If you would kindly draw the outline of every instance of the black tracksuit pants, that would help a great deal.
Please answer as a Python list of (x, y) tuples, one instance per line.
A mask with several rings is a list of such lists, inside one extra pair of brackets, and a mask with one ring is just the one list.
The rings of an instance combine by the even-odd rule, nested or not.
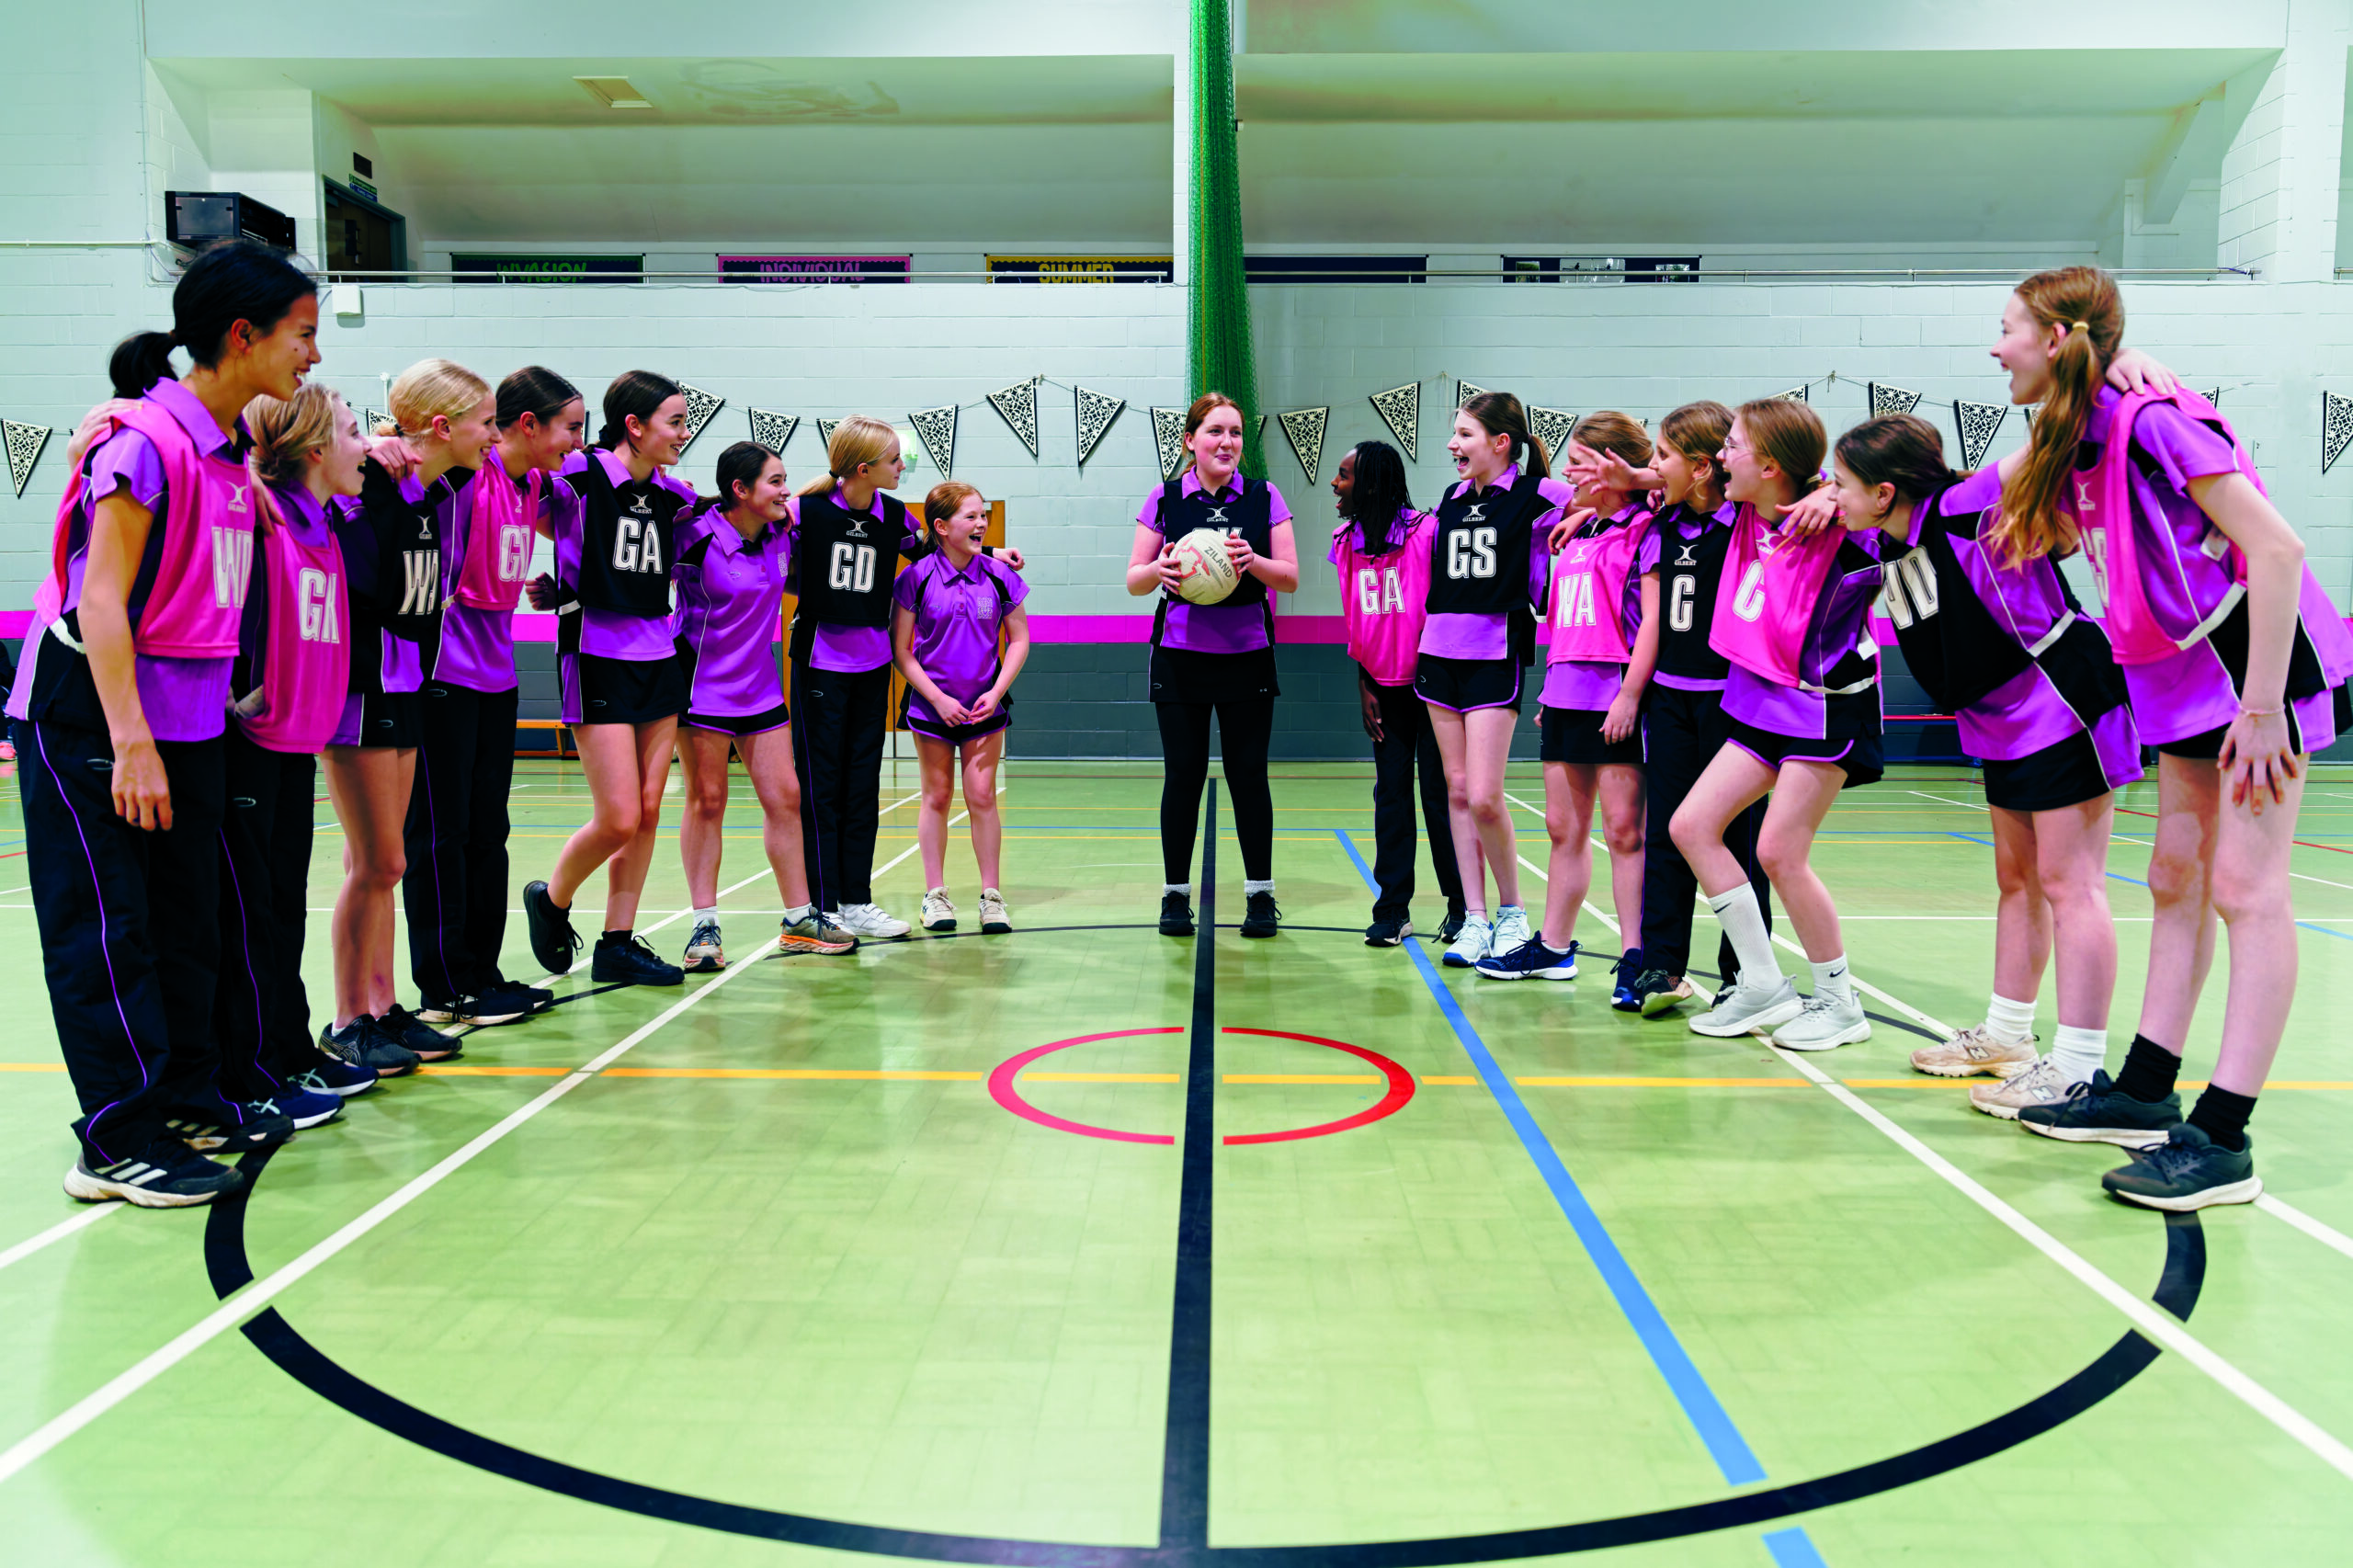
[(215, 918), (224, 785), (223, 740), (157, 744), (169, 783), (174, 822), (170, 832), (142, 830), (116, 816), (111, 798), (113, 747), (104, 733), (45, 721), (15, 725), (29, 881), (56, 1032), (83, 1113), (74, 1126), (94, 1167), (131, 1157), (165, 1134), (165, 1110), (178, 1105), (213, 1106), (219, 1099), (211, 1017), (220, 938)]
[(233, 1100), (267, 1098), (321, 1059), (310, 1031), (306, 990), (301, 978), (317, 772), (314, 756), (268, 751), (251, 743), (233, 722), (225, 740), (226, 808), (220, 831), (221, 858), (219, 904), (221, 958), (213, 1012), (222, 1089)]
[(1375, 774), (1373, 791), (1376, 847), (1374, 876), (1379, 891), (1372, 911), (1374, 920), (1406, 919), (1415, 889), (1417, 835), (1415, 813), (1415, 773), (1418, 767), (1421, 815), (1438, 886), (1450, 910), (1463, 905), (1464, 894), (1450, 829), (1446, 778), (1427, 709), (1411, 684), (1389, 687), (1372, 683), (1360, 670), (1360, 679), (1375, 693), (1384, 738), (1372, 742)]
[[(1645, 967), (1678, 976), (1688, 971), (1698, 882), (1670, 833), (1672, 815), (1724, 743), (1728, 731), (1720, 691), (1685, 691), (1654, 682), (1648, 689), (1644, 719), (1647, 812), (1641, 946)], [(1772, 920), (1769, 884), (1756, 852), (1767, 804), (1761, 799), (1734, 818), (1724, 833), (1723, 843), (1746, 870), (1769, 931)], [(1734, 982), (1739, 969), (1729, 937), (1720, 939), (1718, 965), (1725, 988)]]
[(504, 982), (499, 961), (506, 931), (509, 892), (509, 799), (513, 781), (517, 690), (489, 693), (432, 681), (421, 693), (422, 738), (404, 835), (406, 869), (402, 890), (409, 933), (412, 976), (424, 1002), (443, 1003), (482, 994)]
[(892, 668), (847, 673), (815, 669), (804, 659), (793, 660), (791, 701), (794, 761), (801, 790), (801, 820), (805, 856), (813, 898), (821, 911), (873, 903), (871, 882), (879, 824), (880, 777)]
[(1164, 752), (1164, 782), (1159, 816), (1165, 882), (1189, 884), (1200, 810), (1210, 766), (1211, 719), (1216, 721), (1227, 797), (1247, 881), (1272, 881), (1273, 810), (1268, 773), (1274, 698), (1253, 698), (1229, 701), (1203, 702), (1158, 701), (1154, 705)]

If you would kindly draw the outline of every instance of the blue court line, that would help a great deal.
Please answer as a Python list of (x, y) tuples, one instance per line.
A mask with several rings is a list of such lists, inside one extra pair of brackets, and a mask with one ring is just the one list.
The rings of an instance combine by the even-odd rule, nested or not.
[[(2302, 920), (2294, 922), (2298, 927), (2340, 939), (2353, 941), (2353, 935)], [(1991, 847), (1995, 846), (1990, 838), (1947, 830), (1948, 836)], [(2107, 869), (2106, 874), (2109, 879), (2147, 889), (2149, 885), (2145, 881)]]

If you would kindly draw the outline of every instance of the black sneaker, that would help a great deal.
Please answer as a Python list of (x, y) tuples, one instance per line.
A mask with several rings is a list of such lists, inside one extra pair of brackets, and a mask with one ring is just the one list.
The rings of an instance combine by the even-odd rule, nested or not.
[(1158, 926), (1160, 934), (1171, 937), (1190, 937), (1195, 935), (1194, 913), (1187, 894), (1172, 892), (1164, 894)]
[(418, 1068), (419, 1057), (384, 1033), (372, 1017), (361, 1016), (338, 1031), (330, 1025), (323, 1027), (318, 1042), (323, 1052), (339, 1062), (372, 1070), (380, 1078), (411, 1074)]
[(1438, 930), (1436, 940), (1440, 947), (1450, 947), (1461, 936), (1467, 920), (1467, 908), (1460, 903), (1449, 903), (1446, 915)]
[(642, 937), (633, 935), (624, 940), (598, 939), (592, 957), (592, 978), (595, 983), (673, 986), (682, 984), (685, 971), (661, 959)]
[(167, 1135), (199, 1153), (222, 1152), (233, 1154), (277, 1147), (291, 1140), (297, 1131), (292, 1120), (285, 1115), (259, 1109), (267, 1101), (247, 1108), (224, 1102), (216, 1107), (185, 1106), (166, 1109), (165, 1124)]
[(1364, 942), (1369, 947), (1398, 947), (1413, 934), (1409, 919), (1401, 916), (1393, 918), (1376, 918), (1365, 932)]
[(497, 981), (470, 1000), (466, 1020), (479, 1027), (493, 1027), (526, 1019), (552, 1003), (553, 994), (506, 981)]
[(551, 989), (524, 985), (519, 983), (500, 983), (513, 986), (529, 1000), (531, 1013), (535, 1015), (549, 1010), (556, 1004), (556, 994)]
[(1663, 969), (1644, 970), (1633, 983), (1632, 990), (1637, 1010), (1645, 1018), (1659, 1017), (1677, 1007), (1682, 1002), (1692, 999), (1697, 994), (1688, 978), (1670, 974)]
[(2252, 1172), (2252, 1134), (2243, 1134), (2245, 1146), (2234, 1153), (2213, 1143), (2203, 1129), (2186, 1121), (2172, 1129), (2166, 1141), (2139, 1153), (2128, 1165), (2104, 1174), (2101, 1186), (2112, 1196), (2139, 1205), (2171, 1211), (2192, 1210), (2217, 1204), (2251, 1202), (2263, 1192), (2261, 1180)]
[(2029, 1131), (2067, 1142), (2103, 1142), (2129, 1148), (2148, 1149), (2166, 1143), (2169, 1133), (2182, 1122), (2178, 1092), (2170, 1094), (2160, 1102), (2145, 1102), (2116, 1092), (2112, 1079), (2103, 1071), (2096, 1071), (2090, 1082), (2075, 1085), (2062, 1103), (2022, 1107), (2016, 1119)]
[(555, 906), (544, 880), (527, 882), (523, 896), (529, 942), (535, 959), (550, 975), (568, 972), (583, 943), (573, 926), (569, 912)]
[(158, 1139), (136, 1155), (107, 1165), (94, 1166), (86, 1151), (67, 1172), (63, 1186), (68, 1196), (88, 1203), (120, 1199), (137, 1207), (165, 1208), (198, 1206), (244, 1187), (244, 1173), (197, 1154), (175, 1138)]
[(1636, 989), (1643, 971), (1643, 955), (1639, 949), (1627, 949), (1613, 966), (1612, 1008), (1620, 1012), (1640, 1013), (1641, 1000)]
[(278, 1115), (286, 1117), (299, 1131), (333, 1122), (342, 1115), (343, 1098), (328, 1090), (307, 1088), (296, 1083), (267, 1097), (243, 1102), (242, 1108), (249, 1116), (261, 1117)]
[(1279, 921), (1279, 911), (1273, 893), (1262, 892), (1246, 894), (1245, 917), (1240, 926), (1240, 936), (1251, 938), (1268, 938), (1277, 936)]
[(315, 1063), (295, 1077), (294, 1084), (302, 1089), (347, 1098), (374, 1090), (380, 1080), (380, 1074), (370, 1068), (352, 1064), (334, 1057), (323, 1055), (315, 1059)]
[(460, 1040), (434, 1028), (410, 1011), (396, 1003), (376, 1021), (378, 1031), (424, 1062), (438, 1062), (452, 1059), (461, 1054), (462, 1049)]

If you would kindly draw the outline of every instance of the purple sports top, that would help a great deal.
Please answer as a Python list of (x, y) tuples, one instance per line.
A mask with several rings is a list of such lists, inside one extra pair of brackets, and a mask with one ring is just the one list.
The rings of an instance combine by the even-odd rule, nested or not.
[(699, 515), (680, 528), (674, 577), (676, 586), (680, 635), (694, 652), (688, 712), (712, 718), (737, 718), (769, 712), (785, 702), (775, 651), (789, 567), (790, 534), (783, 524), (767, 526), (750, 540), (715, 507)]
[[(870, 627), (815, 622), (811, 638), (809, 664), (812, 668), (837, 673), (861, 673), (886, 667), (892, 663), (891, 635), (889, 627)], [(900, 559), (912, 558), (923, 549), (923, 515), (919, 505), (907, 510), (907, 529), (895, 547)], [(837, 483), (828, 498), (846, 513), (880, 522), (882, 517), (881, 493), (878, 491), (863, 512), (848, 507), (841, 486)], [(789, 501), (789, 528), (797, 540), (800, 515), (800, 496)]]
[(1881, 702), (1879, 650), (1869, 634), (1868, 616), (1881, 586), (1882, 568), (1873, 540), (1886, 542), (1883, 534), (1847, 537), (1836, 552), (1816, 599), (1799, 659), (1801, 687), (1781, 687), (1733, 662), (1730, 666), (1724, 688), (1723, 712), (1729, 717), (1776, 734), (1801, 739), (1832, 738), (1833, 702), (1863, 698), (1875, 709)]
[[(624, 661), (647, 662), (672, 656), (676, 652), (675, 615), (646, 617), (582, 606), (574, 611), (581, 619), (578, 652)], [(563, 583), (577, 584), (580, 576), (584, 536), (585, 505), (576, 504), (552, 516), (557, 578)], [(601, 461), (613, 486), (626, 495), (635, 484), (623, 460), (600, 448), (571, 454), (558, 472), (567, 474), (584, 472), (590, 458)], [(675, 492), (691, 505), (697, 497), (692, 487), (658, 470), (647, 483)], [(463, 561), (463, 553), (444, 544), (444, 562)], [(445, 564), (445, 574), (454, 569)]]
[[(485, 452), (482, 467), (446, 495), (437, 508), (443, 575), (440, 640), (431, 677), (441, 684), (485, 693), (501, 693), (517, 687), (514, 637), (514, 612), (492, 610), (460, 602), (454, 595), (464, 569), (474, 511), (473, 483), (505, 483), (520, 494), (526, 486), (507, 476), (494, 448)], [(568, 529), (576, 540), (580, 534), (582, 504), (576, 491), (550, 476), (541, 485), (542, 514), (559, 535)]]
[[(915, 662), (944, 693), (967, 705), (992, 685), (1001, 670), (999, 632), (1006, 618), (1028, 597), (1029, 585), (1010, 567), (982, 553), (960, 571), (953, 567), (944, 549), (926, 556), (899, 575), (892, 589), (895, 605), (915, 612), (914, 654)], [(936, 725), (946, 724), (917, 690), (908, 687), (909, 711)]]
[[(1621, 692), (1628, 665), (1610, 662), (1565, 660), (1549, 664), (1540, 697), (1540, 706), (1575, 710), (1607, 711)], [(1630, 652), (1642, 625), (1641, 608), (1642, 574), (1645, 562), (1655, 562), (1655, 529), (1646, 528), (1644, 539), (1635, 546), (1635, 558), (1625, 578), (1622, 602), (1618, 610)], [(1625, 527), (1639, 517), (1646, 526), (1652, 512), (1645, 500), (1635, 500), (1608, 518), (1614, 527)], [(1541, 558), (1549, 570), (1552, 552), (1531, 549), (1531, 563)], [(1549, 603), (1549, 595), (1539, 603)]]
[[(1511, 655), (1509, 617), (1503, 614), (1431, 613), (1424, 625), (1418, 653), (1442, 657), (1467, 660), (1506, 659)], [(1549, 583), (1550, 557), (1544, 538), (1573, 502), (1574, 488), (1563, 481), (1549, 478), (1540, 482), (1540, 493), (1551, 506), (1531, 522), (1529, 558), (1528, 598), (1532, 610), (1540, 620)], [(1509, 464), (1488, 489), (1499, 494), (1509, 490), (1521, 478), (1519, 466)], [(1466, 478), (1442, 491), (1442, 499), (1471, 493), (1475, 482)]]
[[(155, 741), (204, 741), (224, 733), (233, 658), (162, 657), (134, 653), (134, 679), (146, 721)], [(88, 519), (101, 499), (121, 491), (155, 516), (146, 556), (158, 559), (165, 531), (167, 482), (161, 456), (144, 435), (121, 428), (86, 454), (87, 474), (80, 543), (69, 559), (63, 609), (78, 608), (87, 548)], [(167, 412), (186, 431), (202, 460), (241, 462), (252, 440), (240, 417), (233, 442), (200, 402), (176, 381), (162, 381), (142, 400)], [(21, 676), (10, 695), (6, 712), (12, 718), (25, 719), (33, 681)], [(28, 666), (47, 650), (26, 648), (19, 663)]]
[[(1271, 646), (1267, 628), (1268, 607), (1264, 603), (1196, 605), (1176, 598), (1168, 603), (1161, 646), (1176, 650), (1218, 653), (1252, 652)], [(1178, 482), (1177, 495), (1208, 494), (1213, 503), (1239, 502), (1244, 492), (1239, 472), (1217, 491), (1210, 493), (1189, 467)], [(1139, 525), (1165, 535), (1158, 512), (1168, 485), (1157, 484), (1146, 494), (1136, 519)], [(1293, 515), (1277, 487), (1267, 482), (1268, 531), (1292, 519)]]

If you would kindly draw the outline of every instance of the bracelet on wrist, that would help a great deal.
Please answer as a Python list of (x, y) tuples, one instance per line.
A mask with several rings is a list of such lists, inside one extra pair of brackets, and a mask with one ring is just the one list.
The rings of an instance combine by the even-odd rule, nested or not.
[(2242, 705), (2239, 711), (2244, 716), (2259, 720), (2282, 716), (2284, 712), (2284, 706), (2260, 709)]

